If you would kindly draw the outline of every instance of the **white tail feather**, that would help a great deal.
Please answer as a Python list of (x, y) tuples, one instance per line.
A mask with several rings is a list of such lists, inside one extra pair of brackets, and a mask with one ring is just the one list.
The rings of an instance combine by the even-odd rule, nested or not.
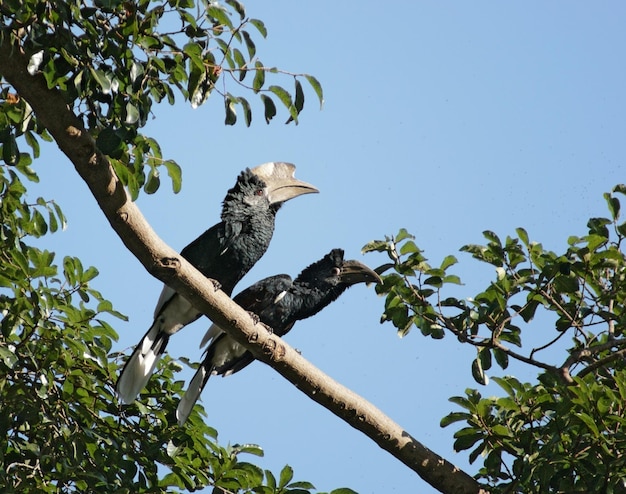
[(123, 369), (117, 381), (116, 390), (120, 400), (126, 404), (132, 403), (146, 385), (156, 366), (161, 354), (161, 349), (165, 340), (166, 335), (160, 332), (156, 324), (154, 324), (138, 345)]
[(182, 426), (186, 421), (199, 397), (206, 383), (205, 377), (208, 374), (206, 369), (202, 364), (196, 372), (189, 385), (183, 397), (180, 401), (176, 411), (176, 415), (179, 425)]
[(218, 336), (224, 332), (220, 327), (213, 323), (207, 331), (203, 337), (200, 343), (200, 348), (202, 348)]

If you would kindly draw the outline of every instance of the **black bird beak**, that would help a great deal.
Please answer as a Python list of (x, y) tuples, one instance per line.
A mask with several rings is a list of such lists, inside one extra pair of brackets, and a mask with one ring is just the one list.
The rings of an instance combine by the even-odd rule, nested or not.
[(267, 187), (270, 204), (281, 203), (301, 195), (320, 192), (317, 188), (305, 182), (298, 180), (294, 177), (295, 171), (295, 165), (283, 162), (269, 162), (256, 167), (250, 170), (265, 182)]
[(341, 282), (350, 285), (361, 283), (382, 283), (382, 280), (377, 273), (359, 261), (353, 260), (348, 260), (343, 263), (340, 276)]

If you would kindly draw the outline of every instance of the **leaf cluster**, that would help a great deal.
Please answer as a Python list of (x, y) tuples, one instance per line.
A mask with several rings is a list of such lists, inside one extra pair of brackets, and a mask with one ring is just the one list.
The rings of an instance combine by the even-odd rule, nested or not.
[(575, 378), (575, 385), (565, 385), (549, 374), (541, 375), (539, 384), (522, 383), (513, 377), (493, 378), (505, 393), (504, 397), (483, 397), (477, 390), (467, 390), (465, 396), (454, 396), (449, 400), (462, 408), (463, 412), (453, 412), (440, 421), (443, 427), (457, 422), (465, 422), (465, 426), (455, 433), (455, 451), (471, 450), (469, 457), (471, 462), (482, 456), (484, 464), (477, 474), (492, 484), (492, 492), (542, 493), (551, 492), (623, 492), (626, 479), (626, 461), (620, 453), (626, 445), (626, 420), (624, 406), (626, 402), (626, 373), (622, 370), (598, 380), (588, 374), (585, 378)]
[[(385, 297), (385, 309), (380, 322), (390, 321), (403, 336), (415, 325), (424, 335), (439, 339), (449, 334), (476, 349), (476, 357), (471, 364), (472, 375), (479, 384), (487, 384), (494, 363), (507, 370), (511, 358), (540, 369), (540, 385), (521, 384), (513, 377), (493, 378), (508, 395), (502, 398), (483, 398), (477, 390), (468, 390), (465, 396), (450, 399), (466, 411), (452, 413), (442, 421), (442, 426), (465, 420), (466, 426), (455, 433), (456, 450), (472, 449), (469, 458), (473, 461), (482, 455), (485, 463), (479, 474), (502, 488), (504, 492), (609, 492), (623, 485), (626, 469), (620, 459), (625, 437), (622, 431), (626, 343), (626, 257), (623, 250), (626, 223), (620, 219), (621, 196), (626, 194), (626, 186), (618, 185), (604, 196), (608, 207), (609, 217), (589, 219), (587, 235), (568, 237), (566, 251), (556, 254), (531, 239), (524, 228), (517, 228), (515, 236), (502, 239), (492, 231), (482, 232), (487, 243), (466, 245), (460, 249), (492, 269), (493, 277), (485, 288), (473, 296), (462, 298), (446, 295), (446, 285), (461, 283), (448, 269), (458, 261), (449, 255), (434, 269), (406, 230), (364, 246), (364, 251), (386, 252), (391, 262), (377, 268), (384, 281), (376, 290)], [(532, 324), (533, 348), (524, 347), (524, 336), (529, 334)], [(544, 340), (536, 343), (539, 334)]]
[[(214, 91), (220, 94), (225, 103), (225, 123), (231, 125), (237, 121), (237, 107), (241, 107), (246, 126), (252, 122), (252, 106), (248, 100), (227, 90), (227, 83), (260, 96), (267, 123), (277, 114), (276, 99), (287, 109), (289, 122), (297, 122), (305, 100), (301, 80), (307, 81), (322, 104), (323, 96), (321, 84), (309, 74), (290, 74), (265, 65), (258, 59), (255, 37), (268, 35), (263, 21), (248, 17), (244, 6), (236, 0), (227, 0), (224, 5), (206, 1), (180, 0), (162, 1), (144, 0), (133, 2), (115, 0), (88, 2), (68, 1), (64, 2), (7, 0), (0, 5), (0, 43), (8, 43), (30, 55), (29, 72), (43, 76), (49, 88), (61, 91), (72, 109), (80, 116), (102, 152), (109, 157), (121, 179), (135, 199), (142, 188), (147, 193), (153, 193), (160, 187), (160, 173), (165, 167), (176, 193), (181, 188), (181, 169), (174, 160), (164, 159), (157, 143), (140, 132), (152, 113), (153, 104), (163, 101), (174, 104), (177, 94), (196, 108), (205, 102)], [(20, 151), (17, 138), (24, 134), (29, 145), (36, 145), (37, 123), (28, 106), (0, 79), (0, 105), (9, 105), (0, 126), (0, 141), (4, 163), (26, 167), (31, 163), (27, 154)], [(293, 95), (281, 85), (265, 81), (268, 74), (285, 76), (294, 80)]]

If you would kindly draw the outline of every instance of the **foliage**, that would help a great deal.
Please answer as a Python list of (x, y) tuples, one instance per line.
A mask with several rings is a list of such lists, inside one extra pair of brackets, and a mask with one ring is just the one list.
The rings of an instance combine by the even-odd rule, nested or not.
[[(471, 365), (471, 371), (477, 383), (486, 384), (494, 362), (504, 370), (512, 359), (540, 368), (539, 385), (523, 384), (511, 377), (493, 378), (507, 392), (504, 398), (482, 398), (477, 390), (468, 390), (465, 396), (450, 399), (464, 410), (443, 418), (442, 425), (464, 420), (468, 425), (455, 434), (457, 451), (473, 448), (470, 454), (471, 462), (484, 455), (484, 465), (479, 475), (501, 487), (504, 492), (566, 492), (586, 490), (607, 492), (623, 488), (626, 477), (626, 464), (620, 460), (626, 435), (621, 427), (624, 423), (626, 328), (626, 258), (623, 250), (626, 222), (620, 222), (620, 195), (626, 194), (626, 186), (619, 185), (605, 195), (610, 214), (608, 218), (591, 218), (588, 223), (588, 233), (581, 237), (569, 237), (566, 252), (555, 253), (530, 240), (527, 232), (521, 227), (503, 241), (493, 232), (485, 231), (486, 245), (467, 245), (460, 249), (494, 268), (495, 277), (484, 290), (470, 298), (449, 297), (445, 289), (462, 281), (449, 270), (458, 260), (453, 256), (446, 256), (437, 267), (432, 267), (409, 233), (403, 229), (395, 236), (368, 243), (363, 250), (386, 252), (391, 262), (380, 267), (384, 282), (376, 288), (385, 297), (385, 309), (381, 322), (390, 321), (403, 336), (416, 326), (424, 335), (439, 339), (450, 333), (461, 342), (476, 347), (476, 356)], [(542, 335), (544, 341), (522, 352), (524, 331), (532, 324), (544, 327), (525, 334)]]
[[(311, 86), (321, 104), (323, 100), (322, 88), (315, 78), (307, 74), (291, 74), (263, 64), (257, 54), (255, 37), (268, 35), (263, 21), (248, 17), (244, 6), (236, 0), (226, 0), (225, 5), (209, 1), (177, 0), (163, 1), (143, 0), (132, 2), (117, 0), (86, 2), (73, 0), (64, 2), (8, 0), (0, 3), (0, 41), (15, 43), (30, 56), (29, 72), (42, 74), (49, 87), (62, 91), (72, 109), (80, 115), (100, 150), (109, 157), (118, 175), (135, 199), (142, 188), (147, 193), (153, 193), (160, 187), (160, 173), (165, 167), (175, 192), (181, 188), (181, 169), (175, 161), (163, 158), (159, 143), (139, 131), (146, 123), (153, 110), (153, 104), (163, 101), (174, 104), (177, 93), (194, 108), (204, 103), (216, 91), (224, 101), (226, 125), (236, 124), (238, 107), (247, 126), (252, 122), (252, 106), (246, 97), (233, 94), (227, 87), (232, 85), (259, 96), (267, 123), (277, 114), (276, 99), (287, 109), (289, 122), (297, 122), (305, 100), (302, 79)], [(0, 82), (0, 141), (4, 163), (26, 168), (30, 158), (19, 150), (17, 138), (23, 135), (36, 156), (39, 151), (38, 137), (47, 137), (27, 104)], [(293, 79), (293, 96), (281, 86), (265, 80), (281, 76)]]

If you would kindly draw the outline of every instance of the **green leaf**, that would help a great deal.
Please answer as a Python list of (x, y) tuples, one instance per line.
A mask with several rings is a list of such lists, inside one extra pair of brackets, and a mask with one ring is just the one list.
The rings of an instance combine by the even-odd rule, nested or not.
[(483, 369), (481, 360), (477, 357), (472, 363), (471, 369), (472, 375), (476, 382), (480, 384), (487, 385), (489, 381), (488, 376), (484, 373), (484, 369)]
[(172, 160), (167, 160), (163, 162), (163, 163), (172, 182), (172, 188), (174, 193), (180, 192), (182, 185), (182, 170), (180, 166), (176, 162)]
[(449, 283), (453, 284), (462, 285), (461, 278), (456, 275), (446, 275), (442, 280), (443, 283)]
[(240, 18), (240, 20), (244, 20), (246, 14), (244, 5), (242, 4), (237, 0), (225, 0), (225, 3), (229, 5), (239, 14)]
[(227, 95), (224, 100), (225, 104), (225, 125), (233, 125), (237, 122), (237, 117), (234, 102), (231, 97)]
[(610, 235), (609, 234), (609, 229), (605, 226), (611, 223), (611, 221), (605, 218), (590, 218), (587, 224), (589, 231), (591, 235), (597, 235), (608, 239)]
[(518, 235), (518, 236), (523, 243), (527, 246), (529, 245), (529, 238), (527, 233), (525, 229), (520, 227), (519, 227), (515, 229)]
[(227, 27), (233, 30), (234, 28), (233, 24), (228, 14), (225, 9), (214, 4), (210, 4), (211, 6), (207, 10), (207, 15), (215, 19), (219, 24)]
[(487, 347), (483, 347), (478, 353), (478, 357), (480, 361), (482, 369), (486, 370), (490, 369), (492, 364), (491, 353), (491, 349)]
[(293, 478), (293, 469), (289, 465), (285, 465), (281, 471), (279, 481), (279, 486), (278, 484), (279, 489), (281, 489), (285, 487)]
[(18, 162), (19, 152), (16, 140), (15, 135), (11, 132), (3, 143), (2, 148), (3, 159), (6, 164), (10, 166), (14, 165)]
[(277, 486), (276, 479), (272, 472), (269, 470), (265, 470), (266, 481), (268, 486), (274, 491), (275, 491)]
[(456, 439), (453, 446), (455, 451), (459, 452), (470, 448), (477, 442), (483, 439), (482, 433), (478, 432), (473, 429), (470, 429), (470, 432), (462, 435), (456, 436), (460, 433), (457, 432), (455, 435)]
[(244, 98), (239, 96), (238, 101), (242, 106), (244, 116), (244, 120), (247, 127), (251, 126), (252, 117), (252, 113), (251, 108), (249, 102)]
[(58, 231), (58, 227), (59, 227), (57, 219), (54, 214), (53, 210), (49, 209), (48, 211), (49, 215), (48, 222), (50, 230), (50, 231), (54, 233), (54, 232)]
[(111, 78), (107, 74), (101, 70), (97, 70), (91, 67), (89, 69), (92, 75), (100, 87), (104, 95), (111, 93), (112, 82)]
[(493, 354), (497, 363), (502, 369), (506, 369), (508, 367), (509, 359), (508, 355), (506, 352), (499, 348), (494, 348), (493, 350)]
[(125, 123), (128, 125), (132, 125), (136, 123), (139, 119), (140, 116), (139, 111), (136, 106), (135, 106), (129, 102), (126, 106), (126, 116)]
[(255, 93), (258, 93), (263, 86), (265, 81), (265, 72), (263, 64), (257, 60), (255, 63), (255, 75), (253, 80), (253, 84), (252, 86)]
[[(246, 60), (244, 59), (243, 55), (239, 49), (235, 48), (233, 50), (233, 57), (236, 63), (238, 68), (244, 68), (246, 64)], [(240, 83), (244, 79), (246, 74), (246, 70), (241, 70), (239, 73), (239, 79)]]
[(295, 96), (294, 105), (299, 115), (302, 110), (304, 106), (305, 96), (300, 82), (297, 78), (295, 81)]
[(362, 253), (375, 252), (386, 252), (389, 246), (389, 242), (384, 240), (375, 240), (368, 243), (362, 247), (361, 251)]
[(463, 412), (451, 412), (451, 413), (442, 418), (440, 422), (440, 427), (446, 427), (451, 424), (461, 421), (466, 421), (470, 419), (471, 415), (467, 413)]
[(248, 52), (249, 58), (251, 60), (253, 59), (256, 53), (256, 48), (255, 44), (247, 31), (243, 30), (242, 33), (246, 47)]
[(276, 95), (283, 104), (289, 111), (292, 119), (297, 122), (297, 118), (298, 116), (292, 101), (291, 95), (283, 88), (279, 86), (275, 85), (268, 86), (269, 91)]
[(290, 489), (296, 488), (303, 489), (315, 489), (315, 487), (312, 483), (305, 481), (296, 481), (298, 482), (293, 482), (286, 486)]
[(617, 198), (612, 196), (608, 193), (604, 193), (604, 197), (606, 201), (613, 220), (615, 221), (619, 218), (620, 208), (620, 202)]
[(263, 38), (267, 38), (267, 30), (264, 23), (261, 20), (257, 19), (250, 19), (249, 22), (251, 24), (256, 28)]
[(594, 419), (585, 412), (579, 412), (575, 414), (587, 427), (592, 433), (595, 437), (599, 437), (600, 433), (597, 425)]
[(38, 141), (32, 131), (27, 131), (24, 135), (26, 141), (29, 146), (31, 147), (33, 155), (33, 158), (37, 159), (40, 155), (40, 146)]
[(244, 444), (242, 445), (237, 445), (237, 450), (243, 453), (245, 453), (260, 457), (264, 457), (264, 452), (263, 450), (259, 445), (255, 444)]
[(315, 92), (317, 96), (320, 103), (320, 110), (323, 106), (324, 102), (322, 86), (316, 78), (310, 75), (304, 75), (304, 76), (307, 80)]
[(483, 231), (483, 236), (489, 240), (489, 241), (494, 243), (500, 246), (502, 245), (500, 240), (498, 236), (492, 231), (488, 230), (484, 230), (486, 231)]
[(100, 132), (96, 140), (96, 145), (100, 150), (103, 154), (108, 155), (116, 154), (122, 144), (122, 140), (112, 127), (107, 127)]
[(275, 104), (271, 98), (263, 94), (260, 96), (263, 102), (265, 109), (264, 116), (267, 124), (269, 124), (271, 120), (277, 113)]
[(443, 260), (439, 268), (445, 271), (445, 270), (458, 262), (457, 258), (453, 255), (447, 255)]
[(407, 241), (403, 243), (400, 249), (400, 255), (406, 255), (418, 252), (420, 252), (420, 250), (413, 240), (407, 240)]
[(148, 174), (148, 178), (144, 186), (144, 191), (148, 194), (152, 194), (156, 192), (160, 186), (160, 179), (158, 170), (156, 168), (152, 168)]
[(408, 232), (405, 228), (401, 228), (395, 236), (395, 242), (398, 243), (406, 239), (409, 239), (414, 240), (415, 238), (413, 235)]

